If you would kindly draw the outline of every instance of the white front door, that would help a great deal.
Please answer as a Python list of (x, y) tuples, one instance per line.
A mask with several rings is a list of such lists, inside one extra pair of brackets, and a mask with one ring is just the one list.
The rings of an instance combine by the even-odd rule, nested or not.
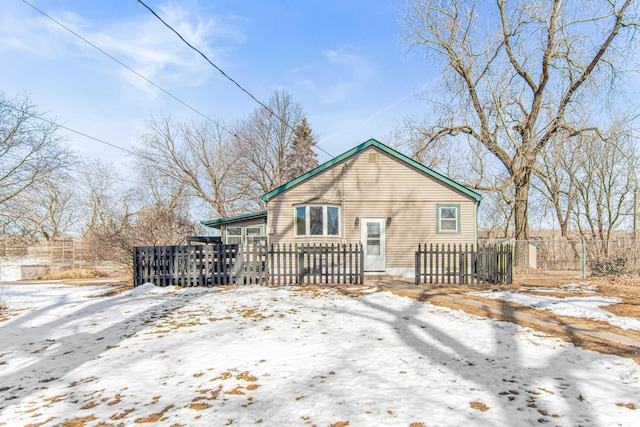
[(364, 272), (385, 271), (385, 220), (382, 218), (372, 219), (374, 218), (362, 218), (362, 235), (361, 240), (363, 244), (364, 258)]

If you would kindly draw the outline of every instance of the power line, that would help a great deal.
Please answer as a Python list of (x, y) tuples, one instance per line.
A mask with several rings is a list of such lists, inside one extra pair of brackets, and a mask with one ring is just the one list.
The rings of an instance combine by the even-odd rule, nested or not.
[[(231, 131), (219, 123), (185, 102), (124, 63), (52, 17), (26, 0), (21, 0), (27, 5), (100, 52), (126, 69), (144, 80), (156, 88), (191, 110), (205, 119), (211, 122), (234, 137), (237, 137), (236, 133)], [(254, 96), (217, 66), (203, 53), (188, 42), (174, 29), (167, 23), (154, 11), (142, 1), (137, 0), (158, 19), (181, 39), (185, 44), (198, 53), (210, 64), (271, 114), (278, 118), (285, 126), (295, 132), (294, 128), (270, 108)], [(61, 128), (101, 143), (134, 155), (139, 156), (139, 154), (75, 130), (51, 121), (40, 116), (32, 114), (32, 116), (55, 125)], [(316, 144), (315, 147), (329, 156), (334, 157), (321, 147)]]
[[(147, 185), (141, 182), (118, 177), (110, 177), (110, 179), (123, 182), (130, 183), (143, 186), (143, 185)], [(85, 170), (81, 170), (72, 167), (71, 170), (77, 173), (100, 177), (102, 175)]]
[[(28, 112), (18, 108), (8, 103), (0, 101), (0, 106), (5, 107), (39, 120), (68, 131), (77, 134), (95, 141), (117, 149), (141, 158), (140, 154), (135, 152), (100, 139), (60, 124), (52, 120), (37, 114)], [(117, 177), (113, 179), (125, 182), (141, 185), (145, 185), (145, 184), (135, 181)], [(72, 168), (70, 169), (78, 173), (85, 173), (91, 175), (97, 175), (85, 170), (81, 171), (76, 168)]]
[(7, 107), (13, 110), (37, 119), (74, 133), (90, 139), (100, 143), (117, 149), (135, 156), (139, 156), (139, 154), (135, 152), (130, 150), (108, 142), (73, 129), (60, 124), (52, 120), (37, 114), (28, 112), (15, 107), (8, 103), (4, 102), (0, 102), (1, 106)]
[[(295, 129), (281, 117), (275, 113), (272, 109), (259, 100), (250, 92), (242, 86), (235, 80), (232, 78), (219, 67), (210, 60), (205, 54), (190, 43), (176, 30), (164, 20), (150, 7), (141, 0), (136, 0), (141, 4), (171, 31), (177, 35), (183, 43), (184, 43), (201, 56), (212, 66), (217, 70), (226, 78), (239, 88), (239, 89), (245, 93), (257, 103), (264, 108), (271, 114), (279, 119), (286, 127), (295, 132)], [(335, 157), (317, 145), (315, 147), (331, 157)]]
[(202, 117), (229, 133), (232, 136), (237, 136), (235, 133), (227, 129), (206, 115), (171, 93), (149, 79), (110, 54), (94, 44), (79, 34), (55, 19), (26, 0), (21, 0), (26, 4), (50, 20), (66, 30), (100, 52), (134, 74), (183, 105)]
[(0, 106), (7, 107), (13, 110), (26, 115), (50, 124), (57, 127), (87, 138), (97, 142), (117, 149), (134, 156), (140, 158), (154, 162), (153, 154), (149, 155), (142, 152), (138, 152), (127, 149), (92, 136), (60, 124), (52, 120), (37, 114), (28, 112), (20, 109), (8, 103), (0, 101)]

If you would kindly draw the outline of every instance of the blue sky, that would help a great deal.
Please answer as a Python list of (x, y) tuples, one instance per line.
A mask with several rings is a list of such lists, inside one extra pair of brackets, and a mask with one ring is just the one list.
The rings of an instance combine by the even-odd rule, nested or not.
[[(433, 82), (438, 70), (418, 53), (405, 55), (397, 8), (403, 1), (369, 0), (217, 0), (183, 1), (145, 0), (147, 4), (228, 74), (260, 100), (265, 102), (275, 89), (284, 87), (303, 108), (323, 150), (336, 156), (371, 136), (385, 142), (388, 135), (407, 115), (424, 114), (425, 105), (414, 95)], [(146, 119), (152, 114), (170, 114), (180, 120), (201, 120), (199, 116), (19, 0), (1, 0), (0, 8), (0, 90), (10, 97), (28, 94), (41, 111), (46, 111), (67, 127), (123, 147), (135, 145)], [(250, 114), (258, 105), (183, 43), (135, 0), (27, 0), (32, 4), (163, 88), (203, 113), (232, 123)], [(82, 156), (109, 159), (120, 165), (126, 165), (126, 154), (92, 140), (69, 133), (70, 146)], [(330, 157), (318, 150), (320, 162)]]

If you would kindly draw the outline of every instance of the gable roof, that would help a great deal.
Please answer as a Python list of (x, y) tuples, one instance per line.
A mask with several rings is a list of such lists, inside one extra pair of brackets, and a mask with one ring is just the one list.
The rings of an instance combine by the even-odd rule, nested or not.
[(475, 192), (443, 175), (419, 163), (396, 150), (381, 143), (374, 139), (370, 139), (332, 159), (279, 187), (261, 196), (261, 199), (266, 202), (273, 197), (320, 173), (353, 155), (370, 147), (375, 147), (382, 151), (411, 166), (445, 184), (458, 190), (478, 202), (482, 201), (482, 196)]

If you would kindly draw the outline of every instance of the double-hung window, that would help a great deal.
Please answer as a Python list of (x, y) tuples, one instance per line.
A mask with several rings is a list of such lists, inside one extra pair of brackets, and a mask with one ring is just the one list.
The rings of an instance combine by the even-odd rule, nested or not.
[(225, 226), (225, 244), (240, 244), (244, 245), (265, 244), (265, 240), (264, 227), (259, 225), (254, 226)]
[(339, 213), (340, 209), (339, 206), (327, 205), (300, 205), (295, 207), (295, 236), (339, 236), (340, 222)]
[(245, 226), (245, 240), (247, 245), (262, 245), (266, 244), (266, 241), (264, 235), (262, 226)]
[(460, 233), (460, 204), (437, 204), (437, 233)]
[(225, 230), (226, 232), (225, 237), (226, 235), (226, 243), (229, 244), (242, 244), (242, 227), (236, 226), (227, 226)]

